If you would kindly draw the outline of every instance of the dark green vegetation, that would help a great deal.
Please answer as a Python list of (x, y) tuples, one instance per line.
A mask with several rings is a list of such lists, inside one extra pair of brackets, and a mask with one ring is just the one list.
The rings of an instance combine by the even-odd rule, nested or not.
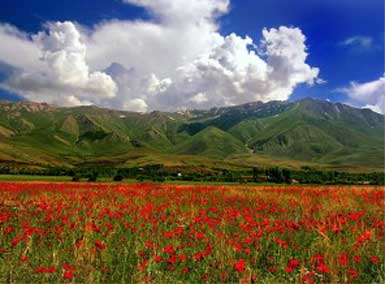
[(0, 103), (0, 167), (16, 170), (40, 170), (54, 167), (69, 168), (123, 168), (142, 167), (159, 164), (171, 169), (190, 168), (195, 172), (206, 171), (217, 168), (235, 171), (256, 167), (263, 168), (281, 167), (297, 170), (304, 166), (320, 170), (358, 172), (384, 172), (384, 117), (367, 109), (357, 109), (344, 105), (309, 99), (291, 103), (287, 102), (252, 103), (233, 107), (217, 108), (205, 111), (192, 111), (177, 113), (155, 112), (144, 114), (103, 109), (92, 106), (71, 108), (63, 108), (34, 103)]
[(255, 167), (236, 170), (231, 170), (218, 168), (198, 170), (194, 168), (169, 168), (162, 165), (150, 165), (150, 166), (126, 168), (110, 168), (106, 167), (84, 168), (56, 168), (12, 170), (8, 168), (0, 168), (0, 181), (4, 180), (23, 181), (34, 181), (38, 180), (43, 181), (104, 182), (135, 182), (178, 183), (219, 184), (233, 183), (244, 184), (312, 184), (339, 185), (343, 184), (348, 185), (385, 185), (385, 173), (376, 172), (368, 173), (353, 173), (334, 171), (319, 170), (307, 167), (303, 167), (299, 169), (277, 168), (259, 168)]

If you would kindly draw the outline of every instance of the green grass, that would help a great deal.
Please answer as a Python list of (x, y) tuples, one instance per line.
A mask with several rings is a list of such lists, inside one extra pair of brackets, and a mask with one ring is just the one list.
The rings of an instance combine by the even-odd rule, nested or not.
[(0, 175), (0, 181), (41, 181), (54, 182), (58, 182), (71, 181), (72, 178), (67, 176), (49, 176), (29, 175)]

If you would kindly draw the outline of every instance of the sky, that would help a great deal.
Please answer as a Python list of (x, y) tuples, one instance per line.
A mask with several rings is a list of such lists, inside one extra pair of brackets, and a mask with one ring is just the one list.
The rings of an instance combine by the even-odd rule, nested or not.
[(145, 112), (155, 110), (173, 111), (195, 108), (201, 109), (239, 104), (252, 101), (293, 100), (310, 97), (345, 103), (357, 107), (365, 107), (381, 113), (385, 113), (384, 38), (384, 0), (376, 0), (181, 0), (79, 0), (75, 1), (21, 0), (2, 0), (0, 12), (0, 99), (23, 99), (66, 106), (93, 104), (116, 109)]

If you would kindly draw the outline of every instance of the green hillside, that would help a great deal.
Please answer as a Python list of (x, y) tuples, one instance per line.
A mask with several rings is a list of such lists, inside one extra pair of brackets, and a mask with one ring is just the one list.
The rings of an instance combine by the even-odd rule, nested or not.
[(12, 103), (8, 102), (0, 102), (0, 165), (11, 167), (41, 167), (57, 166), (74, 167), (87, 165), (102, 166), (118, 166), (156, 164), (174, 165), (239, 167), (256, 165), (261, 166), (283, 165), (296, 168), (306, 165), (334, 169), (338, 168), (365, 171), (384, 169), (384, 116), (367, 109), (358, 109), (345, 105), (310, 99), (295, 102), (282, 102), (274, 101), (266, 103), (257, 102), (238, 106), (217, 108), (203, 111), (197, 110), (175, 113), (153, 112), (145, 114), (112, 110), (89, 106), (64, 108), (29, 102)]
[(176, 147), (176, 153), (180, 154), (191, 155), (197, 155), (214, 158), (224, 158), (233, 156), (247, 155), (249, 151), (242, 142), (234, 137), (230, 134), (213, 126), (208, 126), (208, 127), (199, 132), (186, 140)]

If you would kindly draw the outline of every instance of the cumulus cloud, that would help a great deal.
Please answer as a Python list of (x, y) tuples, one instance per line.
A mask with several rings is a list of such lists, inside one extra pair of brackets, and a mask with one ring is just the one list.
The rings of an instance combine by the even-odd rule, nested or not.
[(277, 100), (286, 100), (292, 93), (295, 87), (301, 83), (313, 84), (320, 71), (316, 68), (312, 68), (304, 62), (307, 56), (304, 36), (298, 28), (281, 27), (277, 29), (263, 30), (263, 40), (260, 46), (260, 55), (252, 48), (256, 46), (251, 38), (247, 37), (243, 38), (234, 34), (222, 38), (222, 43), (207, 53), (199, 56), (193, 61), (178, 68), (177, 75), (168, 89), (163, 92), (161, 96), (155, 97), (155, 105), (160, 105), (164, 108), (173, 103), (181, 108), (196, 107), (208, 108), (220, 105), (233, 105), (256, 100), (262, 101)]
[(219, 18), (228, 12), (230, 5), (229, 0), (122, 0), (128, 4), (142, 6), (150, 12), (152, 19), (148, 21), (128, 21), (116, 20), (100, 23), (91, 28), (85, 28), (70, 22), (60, 22), (48, 24), (46, 30), (34, 35), (27, 35), (12, 27), (0, 29), (0, 39), (4, 38), (15, 43), (23, 54), (28, 54), (30, 62), (25, 62), (19, 58), (6, 61), (10, 49), (0, 50), (0, 60), (22, 69), (16, 76), (12, 76), (1, 85), (31, 100), (54, 102), (60, 104), (96, 104), (109, 107), (136, 111), (171, 110), (193, 108), (205, 108), (224, 105), (232, 105), (257, 100), (286, 100), (298, 85), (304, 83), (311, 84), (323, 82), (318, 78), (319, 70), (308, 65), (306, 61), (308, 55), (304, 35), (299, 28), (283, 27), (262, 30), (262, 40), (257, 42), (250, 38), (231, 34), (226, 36), (219, 34)]
[[(30, 39), (23, 37), (21, 46), (28, 45), (32, 48), (26, 48), (27, 55), (23, 54), (18, 57), (30, 56), (28, 52), (34, 51), (40, 56), (37, 58), (38, 66), (29, 66), (27, 61), (16, 65), (13, 58), (8, 63), (23, 69), (9, 78), (3, 85), (7, 88), (13, 91), (21, 94), (28, 99), (35, 101), (42, 101), (64, 105), (75, 105), (96, 103), (100, 103), (105, 99), (109, 99), (114, 97), (117, 91), (117, 86), (110, 76), (102, 72), (90, 72), (87, 64), (85, 60), (87, 47), (80, 39), (80, 33), (74, 24), (70, 22), (59, 22), (47, 24), (47, 32), (43, 31), (35, 35)], [(21, 38), (15, 31), (16, 38)]]
[(352, 82), (349, 87), (338, 90), (348, 95), (350, 99), (349, 103), (366, 108), (369, 108), (379, 113), (385, 114), (385, 75), (380, 78), (376, 80), (369, 82), (362, 83)]

